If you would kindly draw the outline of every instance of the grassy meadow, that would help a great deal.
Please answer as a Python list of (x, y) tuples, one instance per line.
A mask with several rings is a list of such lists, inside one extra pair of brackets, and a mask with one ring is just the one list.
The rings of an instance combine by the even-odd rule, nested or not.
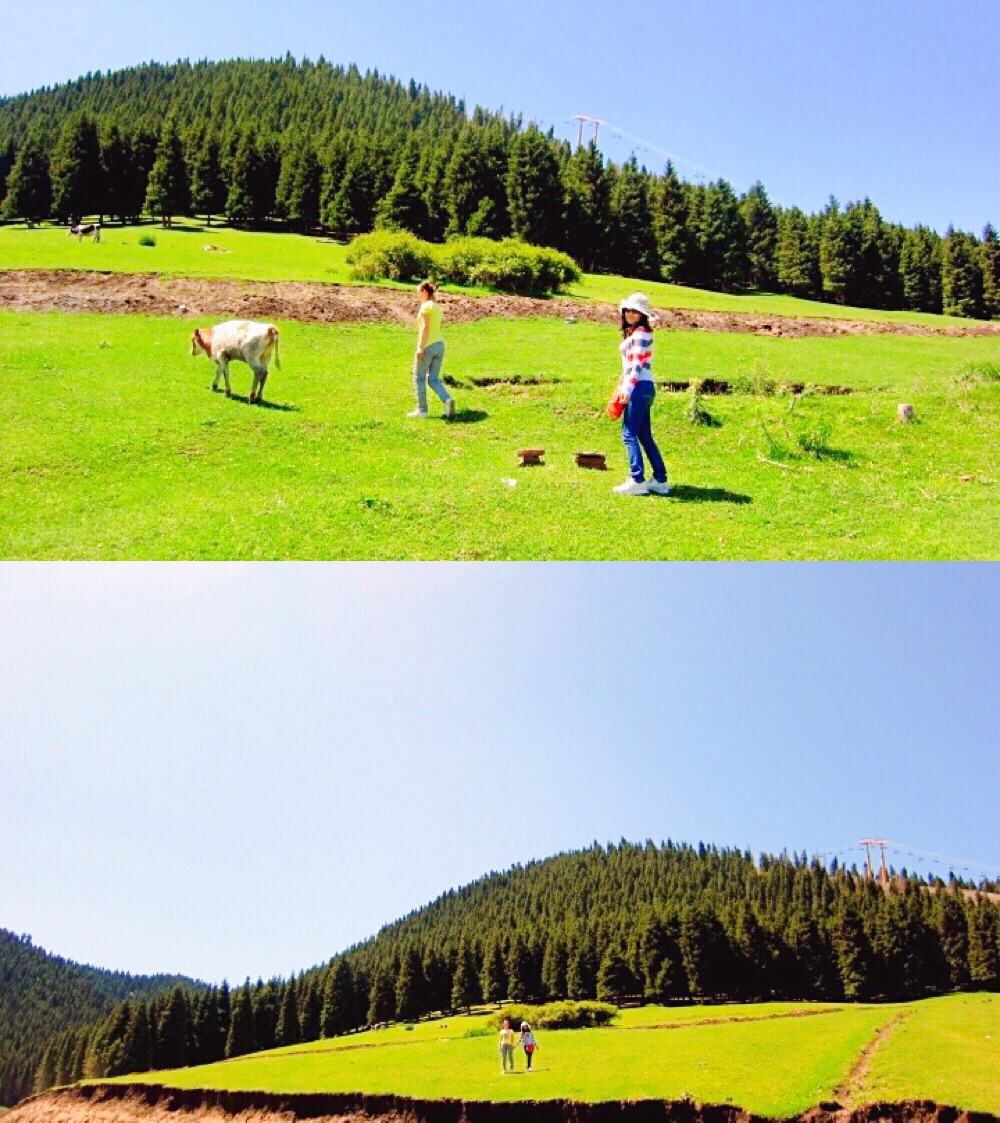
[[(265, 281), (309, 281), (345, 284), (351, 283), (345, 245), (308, 235), (250, 232), (180, 220), (167, 230), (155, 225), (104, 227), (100, 245), (67, 237), (66, 227), (45, 225), (31, 230), (22, 225), (0, 226), (0, 269), (72, 269), (163, 274)], [(736, 295), (613, 276), (586, 275), (581, 283), (567, 291), (572, 297), (615, 303), (638, 286), (648, 293), (656, 307), (708, 311), (759, 313), (769, 315), (817, 317), (967, 326), (970, 320), (911, 312), (887, 312), (825, 304), (782, 295), (760, 294)], [(153, 247), (139, 245), (140, 237), (151, 234), (157, 242)]]
[[(564, 1097), (582, 1101), (692, 1098), (699, 1102), (732, 1102), (750, 1111), (778, 1118), (799, 1113), (839, 1092), (878, 1031), (902, 1011), (906, 1016), (875, 1056), (895, 1074), (878, 1084), (876, 1093), (891, 1099), (936, 1097), (941, 1102), (983, 1111), (1000, 1111), (1000, 1052), (989, 1048), (990, 1034), (997, 1034), (997, 996), (968, 994), (901, 1006), (831, 1006), (776, 1003), (741, 1007), (646, 1008), (624, 1012), (615, 1026), (601, 1029), (539, 1032), (534, 1073), (525, 1075), (523, 1053), (516, 1051), (516, 1076), (500, 1075), (494, 1030), (486, 1029), (486, 1015), (454, 1017), (285, 1048), (208, 1066), (131, 1077), (172, 1087), (290, 1092), (360, 1091), (421, 1097), (510, 1101)], [(784, 1016), (799, 1010), (808, 1016)]]
[[(960, 377), (967, 364), (1000, 363), (1000, 340), (878, 336), (784, 339), (732, 334), (660, 333), (657, 378), (714, 377), (844, 384), (858, 391), (847, 396), (763, 396), (748, 392), (703, 399), (714, 423), (694, 426), (686, 417), (688, 395), (660, 393), (653, 426), (676, 488), (672, 497), (623, 498), (610, 491), (626, 474), (619, 427), (601, 411), (618, 378), (617, 339), (613, 328), (558, 320), (486, 321), (450, 327), (445, 372), (457, 379), (458, 418), (445, 424), (433, 403), (429, 421), (410, 421), (412, 332), (396, 325), (281, 325), (283, 371), (272, 371), (264, 409), (209, 392), (212, 364), (187, 354), (191, 323), (168, 318), (0, 312), (0, 372), (6, 400), (0, 452), (0, 557), (57, 559), (653, 559), (988, 558), (998, 554), (997, 458), (1000, 384)], [(610, 472), (577, 469), (572, 454), (582, 450), (605, 451)], [(522, 470), (514, 453), (523, 445), (546, 448), (546, 467)], [(246, 398), (250, 368), (233, 364), (233, 390)], [(915, 404), (916, 423), (899, 424), (895, 408), (903, 399)], [(539, 378), (538, 384), (475, 385), (477, 379)]]

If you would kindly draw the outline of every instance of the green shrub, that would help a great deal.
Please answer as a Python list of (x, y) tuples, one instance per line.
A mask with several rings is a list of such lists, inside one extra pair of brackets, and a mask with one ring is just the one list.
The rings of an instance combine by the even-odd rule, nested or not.
[(829, 448), (829, 444), (833, 429), (832, 423), (825, 415), (802, 421), (796, 429), (795, 436), (797, 443), (802, 450), (814, 456), (822, 456)]
[(544, 295), (555, 292), (583, 278), (579, 268), (569, 256), (553, 249), (532, 246), (514, 239), (495, 241), (487, 238), (466, 236), (452, 239), (440, 246), (425, 242), (406, 232), (379, 231), (354, 238), (346, 256), (354, 279), (410, 282), (431, 275), (439, 281), (464, 286), (478, 286), (526, 295)]
[(157, 244), (155, 236), (149, 233), (143, 233), (138, 240), (138, 245), (145, 247), (155, 247)]
[(349, 246), (346, 257), (352, 278), (360, 280), (388, 280), (400, 282), (413, 282), (426, 277), (432, 272), (432, 247), (408, 232), (382, 230), (356, 237)]
[(703, 393), (700, 380), (692, 380), (689, 401), (686, 416), (692, 424), (711, 427), (716, 424), (715, 419), (704, 404)]
[(981, 362), (979, 363), (970, 363), (961, 368), (958, 373), (953, 376), (953, 382), (957, 385), (963, 387), (1000, 383), (1000, 366), (989, 362)]
[(462, 1035), (462, 1038), (478, 1038), (492, 1036), (495, 1031), (492, 1026), (478, 1026), (467, 1029)]
[(527, 1021), (533, 1028), (556, 1029), (590, 1028), (607, 1025), (618, 1016), (618, 1008), (608, 1003), (589, 1001), (567, 1001), (535, 1006), (517, 1004), (506, 1006), (491, 1017), (491, 1024), (496, 1030), (501, 1027), (504, 1020), (509, 1019), (513, 1028), (519, 1027), (522, 1021)]

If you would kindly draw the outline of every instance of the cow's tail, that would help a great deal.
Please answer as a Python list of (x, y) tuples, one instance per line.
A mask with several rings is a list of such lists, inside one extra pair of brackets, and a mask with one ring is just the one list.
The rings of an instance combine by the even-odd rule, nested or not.
[(281, 366), (279, 344), (279, 333), (277, 328), (271, 327), (268, 332), (273, 344), (273, 351), (276, 369), (281, 370)]

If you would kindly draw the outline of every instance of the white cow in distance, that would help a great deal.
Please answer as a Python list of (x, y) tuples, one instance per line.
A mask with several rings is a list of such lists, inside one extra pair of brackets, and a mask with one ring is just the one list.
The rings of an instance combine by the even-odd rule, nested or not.
[(211, 390), (217, 390), (220, 376), (224, 379), (226, 397), (231, 396), (228, 366), (230, 361), (237, 360), (247, 363), (255, 374), (249, 398), (250, 403), (262, 401), (263, 390), (268, 376), (268, 365), (273, 354), (277, 369), (281, 369), (279, 346), (279, 331), (274, 325), (243, 320), (225, 322), (214, 327), (194, 329), (191, 339), (191, 355), (206, 354), (217, 366)]

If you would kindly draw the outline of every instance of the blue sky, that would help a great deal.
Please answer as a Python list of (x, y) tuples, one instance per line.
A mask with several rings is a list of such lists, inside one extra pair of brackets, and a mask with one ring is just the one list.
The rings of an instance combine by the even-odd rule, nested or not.
[(214, 980), (290, 972), (320, 961), (449, 888), (498, 868), (600, 840), (700, 840), (760, 850), (829, 851), (870, 834), (999, 868), (996, 643), (999, 621), (995, 567), (952, 565), (98, 565), (0, 566), (0, 854), (0, 923), (69, 958), (138, 971), (176, 970)]
[[(996, 78), (996, 45), (1000, 40), (1000, 5), (990, 0), (845, 0), (835, 5), (788, 0), (641, 0), (621, 9), (596, 0), (551, 0), (517, 5), (448, 0), (419, 3), (383, 0), (376, 6), (337, 0), (287, 0), (279, 5), (242, 0), (174, 0), (168, 5), (138, 4), (131, 0), (91, 0), (84, 6), (62, 0), (35, 0), (30, 4), (8, 4), (0, 46), (0, 92), (8, 94), (150, 59), (293, 55), (325, 58), (424, 82), (491, 108), (506, 107), (575, 136), (565, 119), (579, 113), (597, 116), (647, 143), (636, 155), (658, 169), (670, 151), (687, 175), (724, 176), (743, 189), (759, 177), (776, 201), (816, 211), (832, 192), (843, 202), (869, 195), (891, 220), (980, 231), (988, 220), (1000, 226), (1000, 147), (996, 143), (1000, 85)], [(628, 155), (633, 145), (605, 130), (606, 151), (617, 159)]]

